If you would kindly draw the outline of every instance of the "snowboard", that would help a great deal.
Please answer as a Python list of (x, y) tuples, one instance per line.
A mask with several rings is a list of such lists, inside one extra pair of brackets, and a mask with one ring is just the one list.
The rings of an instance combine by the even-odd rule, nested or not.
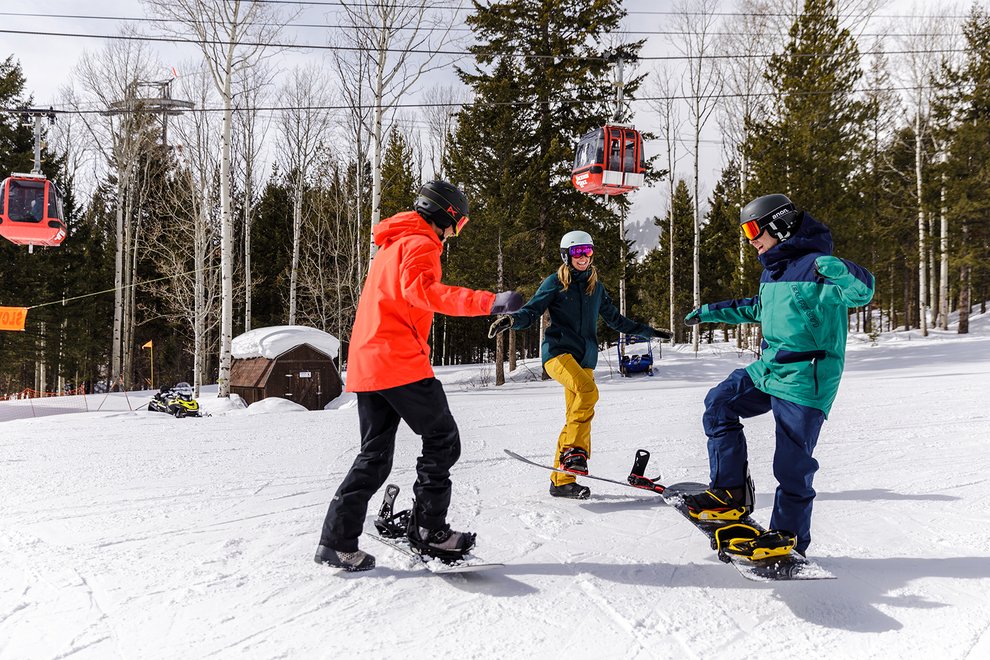
[(464, 559), (448, 563), (440, 559), (417, 553), (411, 547), (407, 540), (403, 538), (387, 538), (371, 533), (370, 538), (422, 563), (430, 572), (439, 574), (477, 572), (505, 566), (501, 563), (487, 562), (469, 553)]
[(536, 462), (507, 449), (502, 450), (509, 456), (524, 463), (537, 467), (564, 474), (569, 474), (583, 478), (620, 485), (629, 488), (635, 488), (639, 490), (645, 490), (659, 494), (663, 492), (664, 487), (656, 482), (658, 480), (643, 480), (641, 485), (634, 484), (629, 481), (623, 481), (599, 476), (591, 474), (581, 475), (548, 465)]
[(434, 573), (450, 573), (482, 571), (501, 566), (501, 563), (487, 562), (469, 553), (457, 560), (447, 560), (419, 553), (411, 546), (406, 535), (407, 524), (410, 511), (394, 512), (395, 500), (400, 490), (398, 486), (390, 483), (386, 488), (384, 498), (378, 516), (374, 522), (377, 534), (368, 534), (369, 537), (423, 563), (428, 570)]
[[(726, 525), (739, 523), (752, 526), (762, 533), (767, 530), (749, 515), (744, 516), (737, 520), (700, 520), (692, 516), (681, 495), (703, 492), (708, 486), (700, 483), (686, 482), (665, 486), (659, 482), (659, 478), (650, 479), (643, 476), (651, 453), (642, 449), (637, 451), (632, 469), (626, 481), (591, 475), (579, 475), (586, 478), (652, 492), (660, 495), (666, 503), (679, 512), (709, 539), (712, 549), (718, 551), (718, 557), (721, 561), (732, 564), (744, 578), (756, 581), (781, 581), (835, 579), (835, 576), (819, 565), (792, 551), (786, 555), (757, 560), (753, 560), (719, 550), (716, 541), (716, 530)], [(564, 470), (530, 460), (506, 448), (506, 454), (522, 462), (551, 471), (572, 474)]]
[(721, 561), (732, 564), (745, 578), (756, 581), (782, 581), (836, 579), (834, 575), (814, 562), (803, 557), (793, 550), (785, 555), (763, 559), (753, 560), (718, 550), (715, 533), (719, 528), (731, 524), (739, 523), (751, 526), (762, 533), (767, 530), (748, 514), (736, 520), (699, 520), (691, 515), (681, 495), (704, 492), (709, 486), (699, 483), (685, 482), (673, 484), (665, 488), (662, 497), (670, 506), (678, 511), (709, 539), (712, 549), (718, 551), (718, 557)]

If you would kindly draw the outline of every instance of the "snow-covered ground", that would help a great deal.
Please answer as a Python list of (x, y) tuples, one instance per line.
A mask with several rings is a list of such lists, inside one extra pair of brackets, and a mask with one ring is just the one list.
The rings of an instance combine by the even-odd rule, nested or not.
[[(490, 387), (491, 366), (440, 369), (465, 447), (455, 471), (450, 523), (479, 532), (478, 555), (506, 566), (477, 574), (434, 575), (403, 555), (369, 540), (362, 545), (378, 557), (379, 568), (363, 575), (337, 572), (312, 562), (326, 505), (355, 454), (359, 434), (353, 398), (345, 396), (330, 410), (315, 412), (270, 403), (245, 410), (201, 399), (213, 417), (181, 420), (146, 411), (93, 412), (0, 422), (0, 658), (523, 658), (738, 658), (786, 655), (801, 658), (990, 658), (990, 383), (990, 314), (974, 318), (970, 336), (936, 332), (923, 339), (915, 332), (883, 335), (875, 347), (864, 336), (851, 336), (846, 374), (835, 407), (821, 434), (812, 555), (839, 579), (819, 582), (754, 584), (717, 560), (702, 536), (656, 496), (592, 481), (593, 499), (581, 502), (550, 499), (548, 473), (506, 458), (503, 448), (548, 461), (562, 420), (563, 397), (557, 383), (520, 380), (502, 388)], [(602, 395), (594, 425), (593, 471), (623, 478), (638, 447), (653, 452), (651, 470), (669, 481), (706, 480), (708, 467), (700, 420), (706, 390), (748, 359), (722, 344), (694, 353), (665, 346), (654, 377), (618, 378), (614, 353), (604, 354), (597, 373)], [(774, 483), (770, 474), (771, 418), (749, 422), (751, 467), (758, 490), (757, 518), (767, 522)], [(400, 501), (408, 504), (419, 441), (403, 426), (391, 481), (403, 488)]]

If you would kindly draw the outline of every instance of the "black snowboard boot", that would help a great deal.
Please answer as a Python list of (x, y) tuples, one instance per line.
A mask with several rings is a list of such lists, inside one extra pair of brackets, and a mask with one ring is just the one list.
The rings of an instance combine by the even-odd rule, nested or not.
[(448, 523), (437, 529), (427, 529), (418, 525), (417, 518), (414, 512), (409, 518), (407, 530), (407, 536), (411, 549), (418, 554), (434, 557), (446, 562), (455, 562), (461, 560), (476, 545), (476, 533), (452, 531)]
[(337, 551), (327, 546), (320, 545), (317, 550), (315, 557), (315, 562), (321, 564), (343, 569), (350, 572), (357, 571), (365, 571), (375, 568), (375, 557), (360, 550), (353, 552), (345, 552)]
[(553, 496), (574, 499), (588, 499), (591, 493), (590, 488), (579, 484), (575, 482), (570, 483), (559, 486), (555, 485), (551, 482), (549, 493)]
[(560, 468), (564, 470), (575, 474), (584, 475), (588, 475), (588, 454), (586, 450), (576, 447), (570, 447), (565, 449), (561, 452), (560, 459)]

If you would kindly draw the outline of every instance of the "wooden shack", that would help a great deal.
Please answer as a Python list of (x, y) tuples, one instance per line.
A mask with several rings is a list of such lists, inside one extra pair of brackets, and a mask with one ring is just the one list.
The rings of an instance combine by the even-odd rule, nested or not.
[(276, 397), (293, 401), (310, 410), (321, 410), (331, 401), (339, 396), (343, 389), (342, 380), (334, 363), (333, 357), (307, 343), (300, 343), (272, 357), (266, 355), (237, 358), (232, 359), (230, 391), (240, 396), (249, 405), (265, 398)]

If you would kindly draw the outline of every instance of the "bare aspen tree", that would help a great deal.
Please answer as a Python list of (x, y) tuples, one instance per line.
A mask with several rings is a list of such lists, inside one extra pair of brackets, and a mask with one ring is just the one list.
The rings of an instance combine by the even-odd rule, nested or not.
[(940, 55), (936, 52), (941, 46), (938, 25), (940, 20), (935, 16), (924, 16), (910, 20), (904, 26), (905, 35), (898, 39), (905, 54), (904, 66), (899, 68), (899, 74), (905, 87), (909, 88), (909, 106), (913, 115), (915, 147), (915, 198), (918, 233), (918, 303), (919, 325), (923, 337), (928, 335), (929, 284), (928, 279), (928, 233), (924, 197), (925, 179), (924, 162), (929, 155), (927, 145), (930, 141), (929, 126), (932, 91), (930, 82), (939, 67)]
[(423, 103), (422, 114), (427, 124), (428, 144), (428, 155), (432, 168), (432, 178), (444, 179), (443, 156), (446, 152), (448, 139), (453, 133), (456, 127), (456, 113), (467, 98), (461, 89), (450, 85), (438, 85), (427, 89), (423, 96)]
[[(693, 304), (695, 308), (700, 307), (700, 231), (701, 227), (700, 188), (700, 145), (701, 133), (717, 106), (722, 84), (718, 71), (711, 56), (715, 54), (715, 31), (718, 8), (718, 0), (679, 0), (675, 4), (674, 21), (681, 33), (675, 43), (680, 51), (687, 59), (687, 68), (684, 95), (688, 97), (688, 119), (692, 130), (688, 150), (693, 158), (693, 200), (694, 222), (693, 277)], [(698, 324), (692, 327), (692, 343), (695, 353), (700, 349), (700, 332)]]
[(351, 148), (349, 155), (354, 165), (354, 201), (349, 207), (350, 219), (354, 226), (353, 236), (358, 257), (353, 263), (352, 277), (356, 287), (360, 288), (365, 272), (363, 256), (366, 252), (366, 245), (363, 241), (364, 215), (365, 202), (364, 194), (365, 167), (368, 154), (368, 131), (370, 124), (370, 109), (367, 104), (370, 95), (366, 87), (369, 71), (372, 63), (368, 52), (355, 46), (349, 32), (345, 32), (332, 42), (341, 48), (331, 51), (331, 59), (339, 81), (339, 91), (347, 109), (344, 122), (346, 142)]
[(663, 65), (654, 70), (651, 96), (655, 98), (650, 103), (659, 120), (659, 132), (664, 151), (668, 185), (667, 197), (668, 201), (668, 223), (667, 230), (669, 273), (669, 327), (673, 329), (677, 328), (675, 316), (675, 260), (673, 203), (678, 159), (677, 148), (681, 138), (680, 133), (682, 126), (679, 103), (676, 99), (677, 93), (677, 80), (671, 70)]
[(129, 374), (125, 372), (125, 355), (131, 348), (125, 339), (132, 334), (127, 324), (132, 317), (129, 307), (132, 269), (128, 267), (128, 258), (131, 253), (132, 223), (131, 209), (132, 189), (136, 184), (138, 155), (145, 146), (145, 136), (140, 129), (141, 120), (138, 99), (138, 81), (150, 79), (151, 71), (158, 68), (150, 52), (142, 42), (133, 40), (115, 40), (107, 43), (99, 53), (85, 53), (75, 69), (81, 88), (80, 101), (106, 110), (101, 115), (80, 115), (94, 151), (100, 154), (108, 170), (116, 173), (115, 216), (114, 317), (113, 321), (110, 374), (111, 383), (121, 382), (129, 386)]
[(253, 66), (273, 51), (266, 46), (273, 43), (283, 26), (279, 5), (253, 0), (144, 0), (156, 14), (170, 20), (163, 24), (167, 31), (193, 39), (201, 52), (219, 96), (222, 110), (220, 173), (221, 320), (218, 389), (218, 397), (229, 397), (233, 304), (233, 227), (231, 189), (231, 158), (235, 81), (242, 70)]
[[(183, 117), (177, 124), (174, 134), (179, 144), (177, 151), (180, 180), (175, 187), (179, 196), (170, 207), (182, 214), (175, 222), (176, 229), (149, 241), (153, 256), (162, 271), (174, 275), (161, 287), (170, 289), (165, 297), (171, 307), (170, 314), (187, 321), (193, 334), (193, 385), (197, 394), (203, 385), (208, 371), (208, 354), (207, 337), (219, 320), (218, 315), (220, 282), (215, 248), (220, 228), (215, 221), (217, 193), (216, 175), (219, 170), (219, 122), (216, 113), (196, 112)], [(218, 98), (206, 65), (190, 64), (185, 68), (191, 72), (180, 79), (180, 89), (184, 97), (192, 99), (198, 108), (214, 107)]]
[[(737, 13), (728, 19), (718, 43), (718, 49), (721, 54), (741, 55), (743, 57), (725, 60), (721, 68), (724, 87), (726, 93), (721, 103), (721, 129), (723, 143), (731, 158), (739, 158), (739, 192), (742, 203), (746, 203), (750, 167), (749, 154), (745, 146), (749, 138), (748, 130), (752, 122), (763, 118), (765, 114), (762, 96), (766, 89), (765, 75), (767, 58), (760, 56), (772, 52), (776, 41), (770, 0), (741, 0)], [(738, 247), (738, 272), (740, 279), (744, 271), (747, 242), (740, 231)], [(748, 323), (739, 328), (737, 346), (744, 349), (748, 336)]]
[(291, 263), (290, 270), (288, 324), (296, 324), (297, 304), (296, 299), (300, 249), (300, 243), (302, 239), (303, 207), (306, 188), (319, 149), (326, 139), (331, 122), (330, 112), (326, 109), (330, 96), (330, 86), (321, 66), (310, 65), (294, 69), (281, 90), (280, 99), (288, 107), (281, 112), (279, 159), (288, 177), (292, 195), (293, 222)]
[(236, 154), (235, 160), (242, 185), (242, 199), (241, 203), (243, 246), (244, 332), (251, 330), (253, 309), (252, 246), (252, 233), (259, 175), (265, 169), (262, 164), (263, 147), (270, 125), (270, 115), (259, 113), (258, 109), (270, 96), (271, 84), (276, 70), (262, 61), (257, 66), (242, 70), (236, 80), (237, 105), (234, 115), (234, 127)]
[[(373, 228), (380, 220), (381, 174), (386, 118), (414, 87), (425, 73), (445, 65), (438, 62), (440, 49), (448, 41), (452, 24), (449, 12), (433, 11), (439, 7), (433, 0), (369, 0), (363, 3), (342, 4), (342, 21), (346, 26), (342, 39), (368, 55), (369, 61), (367, 85), (371, 107), (369, 134), (370, 139), (369, 150), (372, 181), (370, 223)], [(370, 256), (375, 254), (375, 244), (370, 240)]]

